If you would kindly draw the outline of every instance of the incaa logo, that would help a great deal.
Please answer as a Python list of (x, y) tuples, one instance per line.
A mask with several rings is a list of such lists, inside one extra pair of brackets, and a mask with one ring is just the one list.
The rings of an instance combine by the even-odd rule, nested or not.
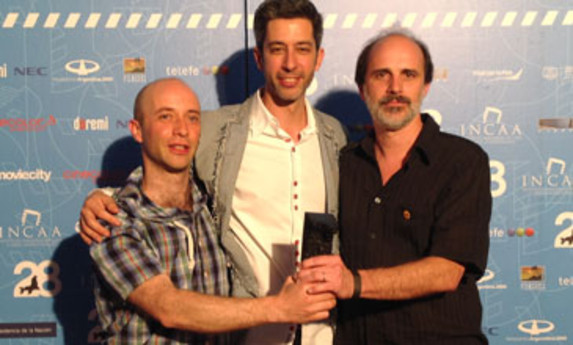
[(529, 175), (521, 175), (521, 185), (523, 190), (542, 193), (552, 193), (556, 192), (561, 193), (569, 193), (573, 192), (573, 176), (567, 174), (566, 163), (562, 158), (550, 157), (547, 162), (545, 174)]
[(482, 123), (473, 123), (461, 126), (461, 135), (475, 140), (480, 139), (493, 144), (506, 144), (515, 142), (522, 137), (522, 132), (518, 124), (508, 124), (502, 121), (503, 117), (503, 113), (501, 109), (491, 106), (486, 106), (482, 115)]
[(79, 59), (68, 62), (65, 66), (66, 71), (80, 76), (84, 76), (95, 73), (100, 70), (100, 66), (97, 62), (90, 60), (83, 59)]
[(4, 241), (16, 243), (17, 241), (21, 245), (21, 241), (31, 241), (30, 243), (34, 242), (55, 240), (61, 238), (61, 232), (58, 226), (54, 226), (53, 228), (47, 228), (41, 225), (42, 214), (37, 211), (29, 209), (24, 209), (22, 215), (21, 222), (21, 226), (8, 226), (6, 229), (0, 226), (0, 242)]
[(532, 336), (536, 336), (540, 334), (547, 333), (553, 331), (555, 327), (553, 323), (549, 321), (543, 320), (529, 320), (518, 323), (518, 328), (519, 330)]

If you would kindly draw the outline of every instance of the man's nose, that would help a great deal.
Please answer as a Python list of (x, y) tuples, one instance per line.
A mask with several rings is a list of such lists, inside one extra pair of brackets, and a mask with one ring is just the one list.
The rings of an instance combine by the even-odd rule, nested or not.
[(186, 136), (188, 133), (188, 122), (185, 118), (181, 117), (177, 117), (175, 122), (174, 125), (174, 133), (178, 135)]
[(296, 65), (296, 59), (297, 59), (295, 51), (292, 49), (287, 49), (283, 59), (283, 64), (282, 64), (284, 69), (290, 71), (295, 69)]

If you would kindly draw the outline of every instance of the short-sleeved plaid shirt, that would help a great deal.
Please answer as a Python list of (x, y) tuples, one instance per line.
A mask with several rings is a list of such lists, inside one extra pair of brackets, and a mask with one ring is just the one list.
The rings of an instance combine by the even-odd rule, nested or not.
[(118, 217), (122, 222), (122, 226), (111, 228), (111, 236), (100, 243), (91, 246), (90, 253), (95, 266), (96, 277), (95, 290), (96, 303), (106, 344), (226, 344), (227, 335), (215, 336), (164, 328), (149, 316), (137, 310), (126, 301), (132, 291), (147, 280), (161, 273), (167, 273), (177, 288), (189, 290), (207, 294), (229, 296), (229, 287), (226, 260), (213, 227), (212, 219), (206, 204), (206, 197), (193, 182), (193, 210), (189, 212), (173, 208), (162, 208), (156, 205), (144, 195), (141, 189), (142, 171), (141, 166), (130, 175), (127, 185), (116, 194), (116, 199), (121, 210)]

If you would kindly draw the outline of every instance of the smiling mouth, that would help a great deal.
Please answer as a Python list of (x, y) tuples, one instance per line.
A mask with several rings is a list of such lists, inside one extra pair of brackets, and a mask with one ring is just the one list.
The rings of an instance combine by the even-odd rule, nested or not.
[(279, 77), (279, 81), (282, 86), (289, 87), (296, 86), (301, 78), (299, 77)]
[(189, 147), (188, 145), (180, 144), (173, 144), (168, 146), (171, 151), (178, 154), (185, 154), (189, 151)]

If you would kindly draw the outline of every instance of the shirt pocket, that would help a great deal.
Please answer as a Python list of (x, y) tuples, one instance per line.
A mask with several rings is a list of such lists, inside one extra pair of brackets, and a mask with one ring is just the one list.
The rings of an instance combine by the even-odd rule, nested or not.
[(398, 237), (403, 241), (403, 245), (407, 251), (411, 255), (418, 257), (426, 255), (429, 251), (431, 245), (432, 225), (433, 213), (430, 207), (425, 206), (422, 202), (417, 203), (401, 203), (394, 209), (393, 216)]

